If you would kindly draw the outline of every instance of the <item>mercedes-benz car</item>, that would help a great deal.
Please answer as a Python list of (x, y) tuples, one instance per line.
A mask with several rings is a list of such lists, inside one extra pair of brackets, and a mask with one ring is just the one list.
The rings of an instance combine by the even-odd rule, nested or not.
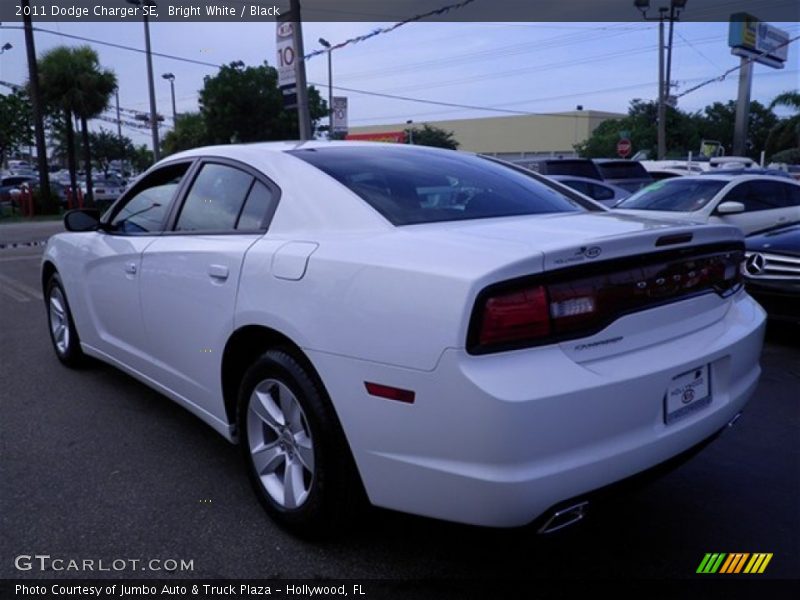
[(84, 209), (65, 215), (66, 232), (49, 238), (40, 272), (55, 355), (67, 366), (78, 365), (87, 355), (114, 365), (179, 403), (241, 449), (256, 493), (275, 520), (311, 536), (343, 523), (364, 496), (374, 505), (464, 523), (502, 527), (530, 524), (549, 532), (581, 518), (591, 492), (659, 465), (709, 440), (738, 417), (757, 385), (765, 315), (741, 286), (742, 235), (736, 228), (643, 220), (609, 211), (569, 189), (553, 190), (537, 174), (473, 154), (413, 146), (354, 142), (290, 142), (198, 148), (163, 159), (137, 180), (103, 216)]
[(766, 310), (770, 318), (776, 321), (786, 321), (800, 324), (800, 223), (777, 228), (755, 235), (749, 236), (746, 240), (746, 257), (743, 268), (747, 290)]

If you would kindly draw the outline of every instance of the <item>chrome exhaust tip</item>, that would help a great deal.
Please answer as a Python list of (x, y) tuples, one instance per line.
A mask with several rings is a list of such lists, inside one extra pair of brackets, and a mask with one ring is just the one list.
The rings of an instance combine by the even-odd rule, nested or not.
[(549, 534), (575, 524), (580, 521), (585, 517), (589, 505), (589, 501), (585, 501), (554, 511), (552, 514), (539, 529), (537, 533), (542, 534)]

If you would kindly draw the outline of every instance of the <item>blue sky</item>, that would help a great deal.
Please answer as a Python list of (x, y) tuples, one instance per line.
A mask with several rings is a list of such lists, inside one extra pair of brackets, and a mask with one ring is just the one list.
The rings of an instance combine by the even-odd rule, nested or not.
[[(654, 98), (657, 93), (657, 24), (629, 21), (625, 23), (415, 23), (334, 52), (334, 84), (351, 88), (438, 101), (530, 112), (554, 112), (574, 109), (579, 103), (586, 109), (625, 112), (631, 97)], [(185, 23), (151, 23), (152, 50), (218, 64), (242, 59), (246, 64), (275, 63), (275, 23)], [(738, 64), (727, 46), (727, 23), (676, 23), (672, 78), (678, 82), (677, 94)], [(350, 126), (407, 121), (423, 121), (503, 115), (499, 112), (451, 108), (336, 91), (350, 98)], [(178, 112), (197, 110), (197, 94), (204, 76), (215, 74), (215, 68), (154, 57), (158, 109), (167, 117), (171, 116), (169, 84), (159, 76), (165, 72), (175, 73)], [(125, 108), (148, 111), (148, 103), (144, 54), (92, 44), (98, 50), (102, 64), (116, 71), (120, 82), (120, 103)], [(38, 23), (42, 29), (144, 48), (142, 23), (64, 23)], [(800, 89), (798, 41), (790, 46), (788, 63), (783, 71), (756, 64), (752, 98), (766, 104), (781, 91)], [(334, 43), (371, 31), (384, 23), (304, 23), (306, 52), (317, 48), (320, 36)], [(0, 28), (0, 43), (11, 42), (14, 48), (0, 56), (0, 80), (23, 83), (27, 75), (22, 31)], [(680, 108), (697, 111), (711, 102), (735, 99), (738, 77), (735, 73), (722, 82), (715, 82), (680, 98)], [(307, 61), (308, 80), (323, 84), (323, 97), (327, 97), (327, 57), (319, 56)], [(39, 31), (36, 35), (37, 53), (60, 44), (77, 45), (82, 42)], [(148, 132), (125, 128), (124, 133), (139, 143), (149, 142)], [(781, 23), (792, 36), (800, 34), (800, 23)], [(113, 128), (113, 124), (96, 122), (93, 126)]]

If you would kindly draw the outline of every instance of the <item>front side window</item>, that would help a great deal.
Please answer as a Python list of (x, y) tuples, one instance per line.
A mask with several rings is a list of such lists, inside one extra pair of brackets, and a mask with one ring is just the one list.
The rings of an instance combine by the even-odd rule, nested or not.
[(640, 190), (618, 204), (615, 208), (645, 210), (684, 212), (691, 212), (699, 210), (706, 206), (717, 193), (726, 185), (727, 181), (692, 179), (682, 177), (658, 181)]
[(230, 231), (236, 229), (236, 224), (248, 193), (254, 181), (254, 177), (240, 169), (220, 164), (209, 163), (203, 165), (194, 181), (182, 208), (175, 229), (179, 231)]
[(592, 184), (592, 192), (591, 196), (596, 200), (608, 200), (614, 198), (614, 192), (612, 189), (602, 185)]
[(292, 150), (290, 154), (318, 168), (354, 192), (394, 225), (404, 225), (459, 220), (577, 211), (583, 210), (578, 204), (563, 194), (538, 182), (534, 178), (511, 167), (480, 157), (455, 152), (449, 153), (422, 148), (354, 146)]
[(163, 231), (165, 217), (172, 199), (178, 188), (182, 178), (188, 170), (190, 163), (167, 165), (151, 173), (136, 184), (131, 194), (120, 208), (115, 208), (109, 227), (110, 231), (122, 233), (153, 233)]

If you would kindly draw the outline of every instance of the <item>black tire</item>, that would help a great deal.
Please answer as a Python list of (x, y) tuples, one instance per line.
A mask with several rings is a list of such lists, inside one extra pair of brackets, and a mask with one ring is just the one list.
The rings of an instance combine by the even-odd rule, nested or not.
[[(71, 368), (76, 368), (85, 364), (85, 357), (80, 345), (80, 341), (69, 306), (66, 294), (58, 274), (54, 273), (48, 281), (46, 288), (46, 307), (48, 319), (48, 328), (55, 353), (58, 359), (65, 365)], [(54, 317), (57, 318), (58, 311), (53, 308), (54, 299), (60, 306), (63, 320), (61, 324), (65, 327), (66, 336), (57, 338), (56, 333), (57, 327), (54, 327)]]
[[(326, 392), (316, 376), (304, 367), (290, 352), (277, 349), (266, 352), (246, 371), (239, 390), (238, 407), (238, 427), (241, 448), (250, 480), (265, 509), (276, 522), (298, 535), (308, 538), (323, 538), (339, 532), (352, 521), (355, 510), (364, 500), (363, 489), (347, 442)], [(269, 399), (282, 396), (295, 400), (301, 409), (300, 420), (303, 430), (299, 435), (307, 434), (310, 439), (313, 458), (313, 473), (302, 467), (303, 486), (309, 486), (304, 499), (295, 506), (288, 506), (286, 485), (281, 486), (286, 479), (290, 463), (299, 461), (301, 453), (295, 445), (295, 458), (291, 458), (291, 441), (286, 441), (283, 463), (283, 483), (279, 466), (264, 468), (265, 478), (260, 475), (256, 466), (252, 448), (270, 448), (270, 452), (277, 456), (281, 451), (274, 446), (287, 435), (294, 439), (286, 418), (283, 433), (278, 433), (251, 409), (251, 402), (257, 402), (255, 392), (257, 387), (261, 390), (269, 390)], [(284, 501), (276, 501), (276, 489), (284, 493)], [(281, 464), (279, 456), (269, 461), (270, 465)], [(267, 436), (275, 436), (274, 442)]]

